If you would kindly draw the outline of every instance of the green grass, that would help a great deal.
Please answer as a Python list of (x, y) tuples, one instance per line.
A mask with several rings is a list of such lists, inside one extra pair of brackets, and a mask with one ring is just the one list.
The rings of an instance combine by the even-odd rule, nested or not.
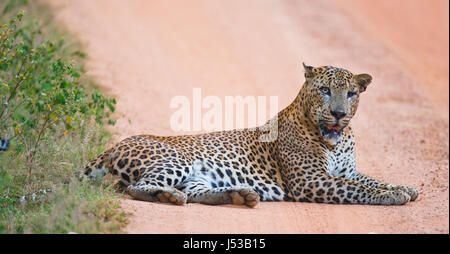
[(30, 201), (23, 205), (17, 200), (0, 199), (0, 233), (66, 233), (70, 232), (85, 233), (117, 233), (126, 222), (125, 214), (119, 208), (119, 196), (108, 182), (104, 183), (79, 182), (76, 176), (88, 160), (105, 149), (106, 144), (110, 136), (100, 127), (90, 124), (80, 131), (64, 137), (47, 138), (42, 145), (43, 149), (36, 157), (34, 170), (31, 175), (27, 175), (26, 160), (23, 155), (16, 155), (14, 143), (7, 152), (0, 153), (0, 193), (11, 196), (27, 194), (45, 188), (51, 188), (55, 191), (39, 198), (36, 202)]
[[(0, 153), (0, 233), (113, 233), (120, 232), (121, 227), (125, 225), (127, 219), (124, 213), (120, 209), (120, 195), (115, 192), (110, 183), (83, 183), (77, 180), (77, 176), (88, 161), (104, 151), (111, 135), (105, 130), (103, 125), (94, 121), (90, 115), (81, 118), (82, 123), (65, 134), (64, 124), (57, 125), (49, 135), (44, 135), (32, 162), (32, 171), (29, 171), (30, 165), (23, 144), (16, 139), (11, 139), (11, 145), (8, 151)], [(48, 7), (41, 1), (31, 1), (13, 0), (17, 5), (15, 10), (25, 10), (24, 22), (39, 21), (42, 32), (41, 36), (45, 38), (58, 38), (65, 34), (66, 47), (57, 54), (60, 59), (69, 59), (76, 64), (82, 65), (82, 58), (84, 54), (79, 51), (79, 44), (64, 31), (52, 22), (53, 18)], [(36, 201), (22, 203), (17, 200), (6, 199), (5, 196), (19, 196), (35, 192), (48, 187), (56, 191), (39, 197)], [(90, 77), (82, 73), (81, 82), (88, 91), (93, 91), (96, 86)], [(0, 14), (0, 23), (4, 24), (14, 13), (14, 9), (5, 14)], [(4, 8), (8, 1), (1, 1), (0, 10)]]

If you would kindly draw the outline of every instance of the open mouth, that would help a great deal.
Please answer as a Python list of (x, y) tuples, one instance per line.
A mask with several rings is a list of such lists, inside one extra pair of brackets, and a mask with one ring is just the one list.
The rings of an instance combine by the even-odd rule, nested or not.
[(337, 123), (333, 125), (327, 125), (326, 123), (322, 123), (318, 126), (320, 126), (320, 131), (322, 136), (326, 138), (335, 138), (340, 137), (344, 128), (344, 127), (340, 125)]

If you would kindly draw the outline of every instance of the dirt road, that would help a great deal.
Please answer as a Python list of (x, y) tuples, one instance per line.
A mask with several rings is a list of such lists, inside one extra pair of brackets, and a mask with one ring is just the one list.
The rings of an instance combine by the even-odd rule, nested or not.
[[(305, 1), (236, 0), (228, 1), (155, 1), (135, 0), (126, 2), (118, 0), (52, 0), (57, 18), (79, 36), (86, 46), (89, 73), (95, 76), (106, 92), (117, 98), (117, 124), (112, 130), (116, 141), (134, 134), (176, 135), (170, 128), (170, 116), (176, 110), (168, 107), (173, 96), (182, 95), (192, 98), (193, 87), (202, 88), (202, 96), (213, 95), (222, 98), (226, 95), (278, 96), (280, 111), (293, 100), (304, 80), (301, 65), (302, 61), (311, 65), (332, 65), (346, 68), (355, 73), (366, 72), (373, 76), (374, 81), (362, 96), (358, 112), (352, 121), (357, 140), (357, 160), (359, 171), (391, 183), (417, 187), (421, 194), (416, 202), (397, 207), (295, 203), (262, 203), (256, 210), (233, 206), (212, 206), (189, 204), (181, 207), (123, 199), (122, 206), (124, 210), (132, 213), (126, 232), (131, 233), (391, 233), (449, 233), (449, 180), (448, 57), (448, 1), (413, 1), (406, 9), (403, 1)], [(403, 10), (393, 12), (397, 7)]]

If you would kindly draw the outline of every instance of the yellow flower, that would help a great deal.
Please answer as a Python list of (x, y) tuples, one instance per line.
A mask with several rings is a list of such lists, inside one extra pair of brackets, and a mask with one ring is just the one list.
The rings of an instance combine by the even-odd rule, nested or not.
[(20, 126), (16, 125), (15, 130), (15, 134), (18, 135), (19, 133), (19, 127)]
[(68, 132), (67, 128), (64, 133), (64, 136), (67, 136)]
[(58, 117), (56, 115), (54, 119), (56, 122), (58, 119)]
[(50, 105), (48, 104), (47, 106), (49, 111), (51, 111), (52, 110)]
[(71, 121), (71, 117), (70, 116), (66, 116), (66, 120), (69, 125)]
[(14, 56), (16, 54), (13, 52), (11, 52), (11, 56)]

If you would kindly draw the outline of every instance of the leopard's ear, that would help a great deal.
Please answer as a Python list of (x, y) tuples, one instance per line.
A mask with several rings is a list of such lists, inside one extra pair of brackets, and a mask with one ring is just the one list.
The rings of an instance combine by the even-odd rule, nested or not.
[(313, 78), (315, 74), (313, 70), (314, 70), (314, 67), (306, 65), (304, 64), (306, 63), (302, 63), (304, 70), (305, 74), (304, 74), (307, 81), (308, 81), (312, 78)]
[(360, 93), (365, 91), (367, 87), (371, 82), (372, 81), (372, 77), (368, 74), (364, 74), (366, 73), (362, 74), (354, 75), (353, 78), (356, 83), (359, 87)]

